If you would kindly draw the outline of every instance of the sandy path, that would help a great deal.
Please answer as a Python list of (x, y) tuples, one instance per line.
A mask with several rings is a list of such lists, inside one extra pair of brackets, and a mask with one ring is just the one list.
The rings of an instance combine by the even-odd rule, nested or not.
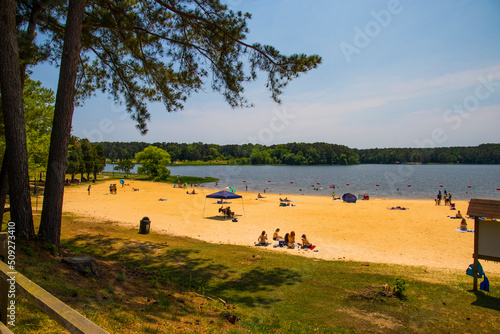
[[(119, 184), (116, 196), (108, 194), (110, 181), (92, 186), (91, 195), (87, 195), (87, 185), (66, 187), (64, 201), (64, 211), (75, 213), (79, 215), (114, 221), (138, 228), (140, 219), (147, 215), (152, 222), (151, 230), (196, 238), (215, 243), (227, 243), (252, 246), (263, 229), (271, 237), (274, 230), (279, 227), (283, 235), (287, 232), (295, 231), (298, 237), (305, 233), (310, 241), (317, 246), (317, 252), (266, 247), (272, 251), (281, 251), (329, 260), (343, 259), (347, 260), (401, 264), (465, 270), (472, 261), (473, 245), (473, 233), (460, 233), (454, 230), (459, 226), (459, 220), (449, 219), (447, 215), (456, 215), (446, 206), (435, 206), (433, 200), (372, 199), (351, 204), (325, 197), (315, 196), (265, 194), (265, 199), (256, 200), (256, 194), (242, 192), (243, 199), (231, 200), (231, 209), (242, 216), (238, 217), (238, 222), (216, 218), (220, 205), (205, 196), (215, 190), (196, 187), (197, 195), (186, 195), (186, 189), (173, 188), (173, 185), (139, 181), (128, 181), (129, 185), (122, 188)], [(483, 267), (487, 273), (500, 273), (500, 264), (482, 261)], [(295, 207), (279, 207), (279, 197), (294, 200)], [(467, 211), (468, 201), (457, 201), (456, 206), (464, 215)], [(395, 205), (410, 208), (406, 211), (386, 209)], [(473, 220), (468, 220), (469, 228), (473, 228)], [(159, 201), (160, 197), (169, 201)]]

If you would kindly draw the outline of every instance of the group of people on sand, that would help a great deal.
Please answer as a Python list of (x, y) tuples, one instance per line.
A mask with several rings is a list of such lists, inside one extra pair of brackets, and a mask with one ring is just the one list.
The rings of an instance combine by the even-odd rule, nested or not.
[[(295, 241), (295, 232), (291, 231), (290, 233), (286, 233), (284, 237), (280, 236), (280, 230), (278, 227), (273, 234), (273, 240), (279, 242), (278, 247), (286, 247), (290, 249), (294, 249), (297, 246), (303, 249), (313, 249), (314, 247), (304, 233), (301, 237), (301, 243)], [(262, 231), (261, 235), (259, 235), (258, 240), (258, 245), (268, 245), (268, 238), (266, 232)]]
[(443, 194), (442, 195), (441, 190), (439, 190), (435, 200), (435, 205), (441, 205), (441, 200), (444, 199), (444, 204), (447, 205), (452, 205), (451, 201), (452, 197), (451, 193), (450, 193), (445, 190), (444, 191), (444, 197)]
[(235, 216), (235, 212), (233, 211), (231, 211), (230, 206), (227, 206), (225, 209), (224, 206), (221, 206), (219, 209), (219, 213), (221, 213), (227, 218), (234, 218)]
[(296, 206), (296, 205), (291, 203), (292, 201), (287, 198), (283, 199), (281, 198), (279, 199), (280, 201), (279, 206)]

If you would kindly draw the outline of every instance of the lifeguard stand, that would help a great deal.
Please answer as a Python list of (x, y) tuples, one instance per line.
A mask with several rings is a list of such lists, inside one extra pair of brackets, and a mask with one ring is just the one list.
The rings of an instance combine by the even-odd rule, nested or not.
[(470, 217), (474, 217), (475, 224), (474, 231), (474, 273), (473, 290), (477, 292), (478, 268), (478, 260), (481, 259), (492, 261), (500, 262), (500, 222), (495, 220), (500, 217), (500, 200), (471, 199), (469, 205), (467, 213)]

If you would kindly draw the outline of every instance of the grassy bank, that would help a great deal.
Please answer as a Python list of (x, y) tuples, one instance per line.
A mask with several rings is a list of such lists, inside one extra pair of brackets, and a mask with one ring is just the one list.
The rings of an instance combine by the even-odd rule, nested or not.
[[(170, 175), (164, 183), (179, 183), (183, 184), (185, 183), (192, 184), (190, 183), (196, 184), (212, 182), (218, 181), (218, 178), (208, 177), (185, 176), (181, 175)], [(128, 173), (128, 174), (123, 173), (119, 172), (102, 172), (100, 180), (102, 180), (102, 176), (106, 176), (107, 180), (112, 179), (130, 179), (132, 178), (136, 180), (149, 181), (152, 179), (145, 175)]]
[[(327, 261), (288, 255), (266, 248), (211, 244), (193, 239), (158, 234), (153, 230), (149, 235), (140, 235), (137, 228), (123, 228), (112, 222), (78, 218), (65, 215), (62, 230), (63, 256), (76, 255), (92, 255), (98, 260), (99, 277), (80, 275), (60, 262), (61, 258), (35, 242), (18, 247), (16, 269), (111, 333), (304, 333), (399, 332), (416, 333), (439, 332), (499, 332), (500, 300), (499, 275), (488, 275), (492, 288), (489, 293), (472, 292), (472, 279), (461, 271), (441, 270), (418, 267), (340, 261)], [(24, 300), (19, 298), (16, 333), (59, 333), (62, 329)], [(241, 319), (234, 324), (227, 320)]]

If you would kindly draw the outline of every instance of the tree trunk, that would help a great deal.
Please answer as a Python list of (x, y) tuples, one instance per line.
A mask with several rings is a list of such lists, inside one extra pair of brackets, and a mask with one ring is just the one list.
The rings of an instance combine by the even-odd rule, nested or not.
[(16, 2), (12, 0), (0, 0), (0, 48), (0, 83), (2, 94), (2, 105), (4, 116), (6, 151), (4, 159), (7, 159), (8, 169), (9, 188), (11, 201), (11, 220), (16, 223), (16, 235), (23, 238), (33, 238), (35, 235), (33, 223), (29, 183), (28, 161), (27, 152), (25, 121), (23, 107), (22, 89), (15, 20), (16, 10)]
[(86, 0), (70, 0), (69, 4), (63, 50), (61, 61), (59, 80), (56, 98), (47, 173), (42, 214), (39, 232), (39, 237), (53, 244), (59, 249), (60, 237), (66, 163), (74, 106), (75, 84), (78, 68), (78, 63), (81, 46), (81, 32)]

